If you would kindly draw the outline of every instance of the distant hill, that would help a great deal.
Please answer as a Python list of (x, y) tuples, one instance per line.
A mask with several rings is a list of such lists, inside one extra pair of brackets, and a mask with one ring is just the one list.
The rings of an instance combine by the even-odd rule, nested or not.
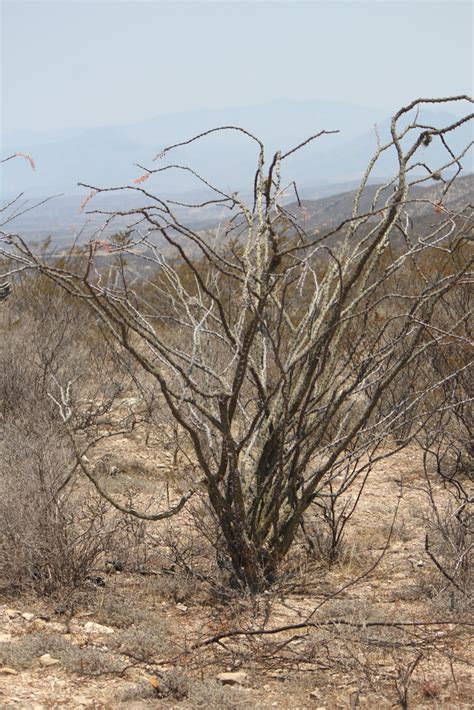
[[(330, 231), (336, 227), (344, 220), (351, 216), (352, 207), (356, 191), (353, 190), (315, 200), (302, 199), (300, 207), (295, 201), (285, 208), (304, 224), (307, 231), (317, 229), (321, 232)], [(433, 205), (441, 199), (443, 185), (438, 182), (430, 182), (429, 185), (411, 187), (409, 198), (418, 201), (407, 205), (406, 210), (410, 217), (419, 224), (424, 223), (426, 218), (430, 218), (433, 223), (435, 214)], [(443, 200), (443, 204), (454, 211), (461, 209), (469, 203), (474, 206), (474, 174), (467, 175), (456, 179)], [(364, 190), (360, 203), (359, 215), (369, 211), (376, 192), (381, 185), (370, 185)], [(376, 205), (381, 207), (389, 195), (389, 191), (385, 190), (381, 195)]]
[[(29, 198), (60, 193), (71, 195), (78, 192), (77, 182), (85, 182), (103, 187), (128, 184), (142, 172), (134, 163), (155, 167), (152, 158), (166, 146), (217, 126), (228, 125), (241, 126), (253, 132), (265, 142), (268, 160), (274, 150), (294, 147), (309, 136), (322, 130), (340, 130), (340, 134), (323, 136), (283, 163), (283, 180), (296, 180), (301, 188), (323, 188), (329, 184), (351, 182), (360, 178), (376, 146), (375, 123), (381, 142), (387, 138), (388, 116), (373, 108), (357, 106), (344, 102), (279, 100), (255, 106), (204, 111), (195, 111), (165, 115), (131, 125), (82, 129), (69, 129), (56, 133), (18, 133), (2, 137), (1, 154), (5, 156), (18, 151), (31, 154), (38, 165), (34, 174), (23, 161), (12, 161), (0, 167), (1, 194), (5, 198), (23, 191)], [(257, 158), (257, 145), (241, 134), (226, 132), (213, 135), (169, 154), (159, 166), (176, 162), (191, 166), (212, 182), (230, 191), (249, 189)], [(153, 188), (169, 196), (197, 190), (201, 185), (187, 173), (168, 171), (153, 181)], [(447, 106), (446, 111), (423, 110), (419, 119), (436, 126), (456, 119)], [(382, 155), (374, 173), (374, 178), (381, 178), (391, 173), (395, 164), (395, 155)], [(464, 125), (450, 137), (455, 151), (472, 140), (472, 129)], [(424, 152), (424, 157), (439, 162), (447, 155), (439, 140), (435, 140)]]
[[(11, 229), (20, 233), (30, 242), (38, 242), (50, 236), (56, 249), (66, 247), (82, 228), (83, 233), (80, 241), (88, 241), (101, 226), (104, 220), (103, 215), (80, 212), (81, 195), (59, 197), (36, 207), (34, 200), (24, 204), (26, 212), (12, 222)], [(340, 192), (335, 184), (300, 191), (307, 195), (314, 195), (315, 199), (302, 198), (300, 207), (296, 202), (288, 202), (285, 207), (305, 228), (308, 234), (317, 229), (322, 233), (332, 230), (350, 216), (356, 189), (352, 183), (344, 186), (353, 188)], [(407, 206), (407, 212), (422, 232), (427, 231), (437, 217), (432, 206), (441, 199), (442, 183), (431, 182), (422, 186), (415, 186), (411, 191), (411, 198), (419, 201)], [(221, 206), (212, 205), (205, 208), (194, 209), (174, 207), (174, 211), (186, 225), (196, 230), (213, 229), (229, 215)], [(474, 205), (474, 174), (469, 174), (456, 179), (444, 200), (444, 204), (450, 209), (459, 210), (469, 204)], [(86, 208), (111, 211), (131, 209), (142, 201), (142, 196), (129, 192), (98, 195)], [(360, 203), (360, 214), (368, 211), (379, 184), (369, 184), (364, 191)], [(182, 198), (189, 202), (198, 202), (206, 196), (201, 192), (184, 194)], [(109, 234), (126, 226), (126, 218), (113, 223), (102, 236)], [(388, 195), (385, 190), (379, 201), (380, 207)]]

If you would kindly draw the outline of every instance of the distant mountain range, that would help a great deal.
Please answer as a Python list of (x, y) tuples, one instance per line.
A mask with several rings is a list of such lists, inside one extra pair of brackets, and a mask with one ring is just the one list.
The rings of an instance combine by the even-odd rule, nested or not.
[[(304, 200), (305, 214), (300, 216), (316, 226), (329, 225), (349, 215), (355, 189), (379, 140), (383, 143), (388, 137), (389, 118), (379, 110), (341, 102), (280, 100), (256, 106), (164, 115), (132, 125), (108, 128), (68, 129), (53, 133), (21, 132), (4, 137), (1, 152), (3, 158), (17, 151), (32, 155), (37, 165), (36, 172), (32, 171), (27, 161), (18, 159), (0, 165), (1, 197), (5, 200), (23, 192), (25, 208), (31, 207), (46, 197), (60, 193), (62, 195), (17, 217), (12, 226), (32, 242), (51, 236), (56, 245), (65, 245), (85, 226), (83, 239), (89, 239), (102, 222), (100, 215), (88, 215), (80, 211), (80, 205), (87, 191), (76, 186), (78, 181), (102, 187), (128, 185), (144, 171), (134, 163), (156, 168), (177, 163), (191, 166), (212, 183), (229, 192), (238, 191), (243, 199), (251, 193), (259, 146), (240, 133), (227, 131), (215, 134), (171, 152), (161, 162), (153, 163), (152, 158), (166, 146), (217, 126), (228, 125), (241, 126), (254, 133), (265, 142), (267, 162), (276, 148), (286, 151), (320, 130), (340, 129), (340, 134), (324, 135), (283, 162), (283, 181), (296, 180), (300, 197)], [(209, 191), (190, 174), (179, 170), (168, 170), (151, 178), (143, 186), (161, 197), (197, 204), (209, 197)], [(222, 206), (197, 209), (177, 209), (184, 220), (197, 230), (215, 225), (224, 216)], [(87, 209), (130, 209), (141, 197), (130, 191), (101, 195), (88, 204)], [(430, 165), (440, 166), (449, 156), (439, 140), (435, 138), (429, 147), (424, 148), (419, 159)], [(396, 157), (393, 152), (382, 156), (372, 175), (371, 183), (382, 182), (396, 170)], [(418, 121), (439, 127), (454, 121), (460, 114), (423, 110)], [(472, 127), (467, 124), (449, 134), (449, 145), (458, 152), (472, 140)], [(472, 177), (457, 183), (472, 192)], [(466, 171), (473, 170), (472, 151), (464, 163)], [(369, 187), (363, 200), (369, 200), (373, 187)], [(288, 190), (288, 202), (295, 193)], [(421, 166), (417, 171), (426, 174)], [(436, 184), (430, 189), (440, 190)]]
[[(47, 237), (52, 237), (52, 248), (61, 250), (69, 245), (82, 228), (80, 243), (90, 240), (105, 221), (101, 214), (86, 214), (80, 211), (81, 196), (61, 196), (36, 207), (34, 201), (23, 204), (26, 211), (10, 224), (11, 230), (19, 233), (31, 243), (43, 241)], [(331, 231), (350, 216), (355, 195), (355, 185), (346, 184), (343, 192), (338, 192), (336, 184), (313, 192), (316, 199), (309, 199), (309, 193), (300, 203), (288, 201), (285, 207), (305, 229), (308, 234), (317, 229), (321, 234)], [(441, 199), (443, 185), (439, 182), (431, 181), (420, 186), (413, 186), (409, 198), (417, 201), (407, 205), (406, 210), (416, 226), (418, 234), (430, 231), (432, 224), (438, 221), (440, 217), (435, 210), (435, 205)], [(182, 223), (196, 230), (212, 229), (217, 227), (220, 221), (228, 219), (228, 212), (215, 204), (204, 208), (173, 208)], [(457, 178), (443, 199), (443, 204), (452, 211), (460, 211), (470, 204), (474, 206), (474, 173)], [(97, 196), (87, 207), (107, 211), (132, 209), (136, 204), (136, 194), (125, 192), (120, 194), (112, 193)], [(360, 201), (359, 215), (368, 212), (379, 184), (370, 184), (365, 188)], [(127, 218), (120, 218), (100, 234), (102, 239), (128, 225)], [(388, 189), (381, 193), (378, 205), (382, 206), (388, 195)], [(186, 195), (189, 200), (196, 196)]]
[[(125, 126), (65, 130), (47, 133), (20, 132), (3, 137), (1, 151), (3, 157), (18, 151), (32, 155), (38, 167), (33, 174), (25, 161), (14, 160), (0, 166), (0, 184), (3, 199), (23, 191), (29, 197), (45, 196), (57, 193), (72, 195), (79, 193), (78, 181), (103, 187), (129, 184), (143, 172), (135, 163), (153, 167), (176, 163), (189, 165), (213, 183), (230, 191), (249, 190), (257, 159), (257, 145), (241, 134), (227, 131), (209, 136), (200, 141), (171, 152), (159, 163), (153, 163), (152, 158), (166, 146), (217, 126), (228, 125), (240, 126), (254, 133), (263, 140), (267, 148), (267, 160), (276, 148), (285, 151), (321, 130), (340, 130), (339, 134), (323, 136), (283, 163), (283, 180), (296, 180), (301, 189), (315, 194), (331, 185), (346, 184), (359, 179), (376, 147), (377, 137), (374, 127), (377, 123), (379, 139), (383, 142), (388, 134), (388, 116), (379, 110), (341, 102), (280, 100), (256, 106), (171, 114)], [(181, 171), (171, 170), (151, 179), (147, 186), (165, 196), (174, 196), (199, 190), (201, 186), (193, 177)], [(422, 110), (419, 120), (439, 127), (457, 118), (447, 111)], [(472, 140), (472, 128), (466, 125), (448, 137), (455, 152)], [(448, 154), (436, 138), (424, 152), (424, 160), (441, 163)], [(374, 180), (391, 173), (395, 165), (395, 155), (383, 155), (373, 174)], [(472, 157), (466, 161), (467, 168), (472, 169)]]

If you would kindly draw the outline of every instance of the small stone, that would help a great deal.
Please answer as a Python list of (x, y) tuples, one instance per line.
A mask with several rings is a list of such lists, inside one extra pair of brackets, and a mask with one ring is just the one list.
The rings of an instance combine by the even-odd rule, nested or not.
[(4, 667), (0, 667), (0, 674), (9, 675), (17, 675), (18, 673), (16, 669), (6, 666), (2, 666)]
[(241, 685), (246, 679), (248, 675), (245, 671), (237, 671), (235, 672), (224, 672), (217, 675), (216, 677), (218, 681), (225, 685)]
[(42, 666), (47, 667), (51, 666), (56, 665), (60, 662), (59, 659), (53, 658), (50, 654), (46, 653), (39, 657), (39, 661)]
[(92, 634), (112, 634), (115, 632), (113, 628), (106, 626), (90, 621), (84, 625), (84, 632)]
[(189, 608), (185, 605), (181, 603), (178, 603), (176, 606), (178, 609), (184, 612), (186, 612), (188, 609)]
[(317, 689), (314, 690), (310, 692), (310, 697), (317, 699), (321, 699), (321, 691)]
[(45, 620), (41, 619), (35, 619), (32, 623), (31, 625), (32, 629), (36, 631), (40, 631), (47, 627), (47, 623)]
[(63, 638), (73, 645), (80, 647), (87, 645), (87, 637), (80, 634), (67, 633), (63, 634)]
[(6, 609), (5, 612), (9, 618), (13, 618), (21, 615), (21, 611), (14, 609)]
[(87, 575), (86, 580), (95, 586), (100, 587), (104, 587), (106, 586), (106, 582), (104, 578), (102, 576), (98, 575)]
[(123, 572), (124, 568), (124, 566), (122, 562), (118, 560), (106, 560), (105, 565), (107, 572), (111, 573), (116, 572)]
[(33, 621), (33, 620), (35, 617), (36, 616), (32, 613), (24, 612), (26, 613), (22, 613), (22, 618), (26, 620), (27, 621)]

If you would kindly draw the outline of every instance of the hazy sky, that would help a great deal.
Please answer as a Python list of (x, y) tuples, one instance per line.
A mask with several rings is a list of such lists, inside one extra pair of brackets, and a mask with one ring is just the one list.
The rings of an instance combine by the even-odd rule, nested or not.
[(93, 126), (132, 123), (160, 114), (192, 109), (254, 104), (276, 98), (327, 98), (392, 109), (416, 97), (472, 93), (472, 34), (473, 4), (451, 0), (297, 1), (274, 2), (238, 1), (200, 2), (124, 0), (1, 0), (2, 77), (1, 94), (3, 131), (59, 129), (74, 126)]

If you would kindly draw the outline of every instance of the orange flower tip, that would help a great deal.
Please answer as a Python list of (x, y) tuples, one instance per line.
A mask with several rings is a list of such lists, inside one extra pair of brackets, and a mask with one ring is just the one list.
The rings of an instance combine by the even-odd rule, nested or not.
[(35, 171), (36, 169), (36, 164), (33, 158), (28, 154), (20, 152), (18, 152), (14, 154), (16, 155), (14, 156), (21, 157), (22, 157), (27, 160), (30, 164), (32, 170)]
[(135, 184), (139, 184), (149, 179), (150, 175), (150, 173), (146, 173), (136, 178), (132, 181)]
[(81, 203), (79, 208), (79, 212), (82, 212), (85, 207), (92, 198), (96, 195), (98, 191), (96, 190), (92, 190), (84, 199)]

